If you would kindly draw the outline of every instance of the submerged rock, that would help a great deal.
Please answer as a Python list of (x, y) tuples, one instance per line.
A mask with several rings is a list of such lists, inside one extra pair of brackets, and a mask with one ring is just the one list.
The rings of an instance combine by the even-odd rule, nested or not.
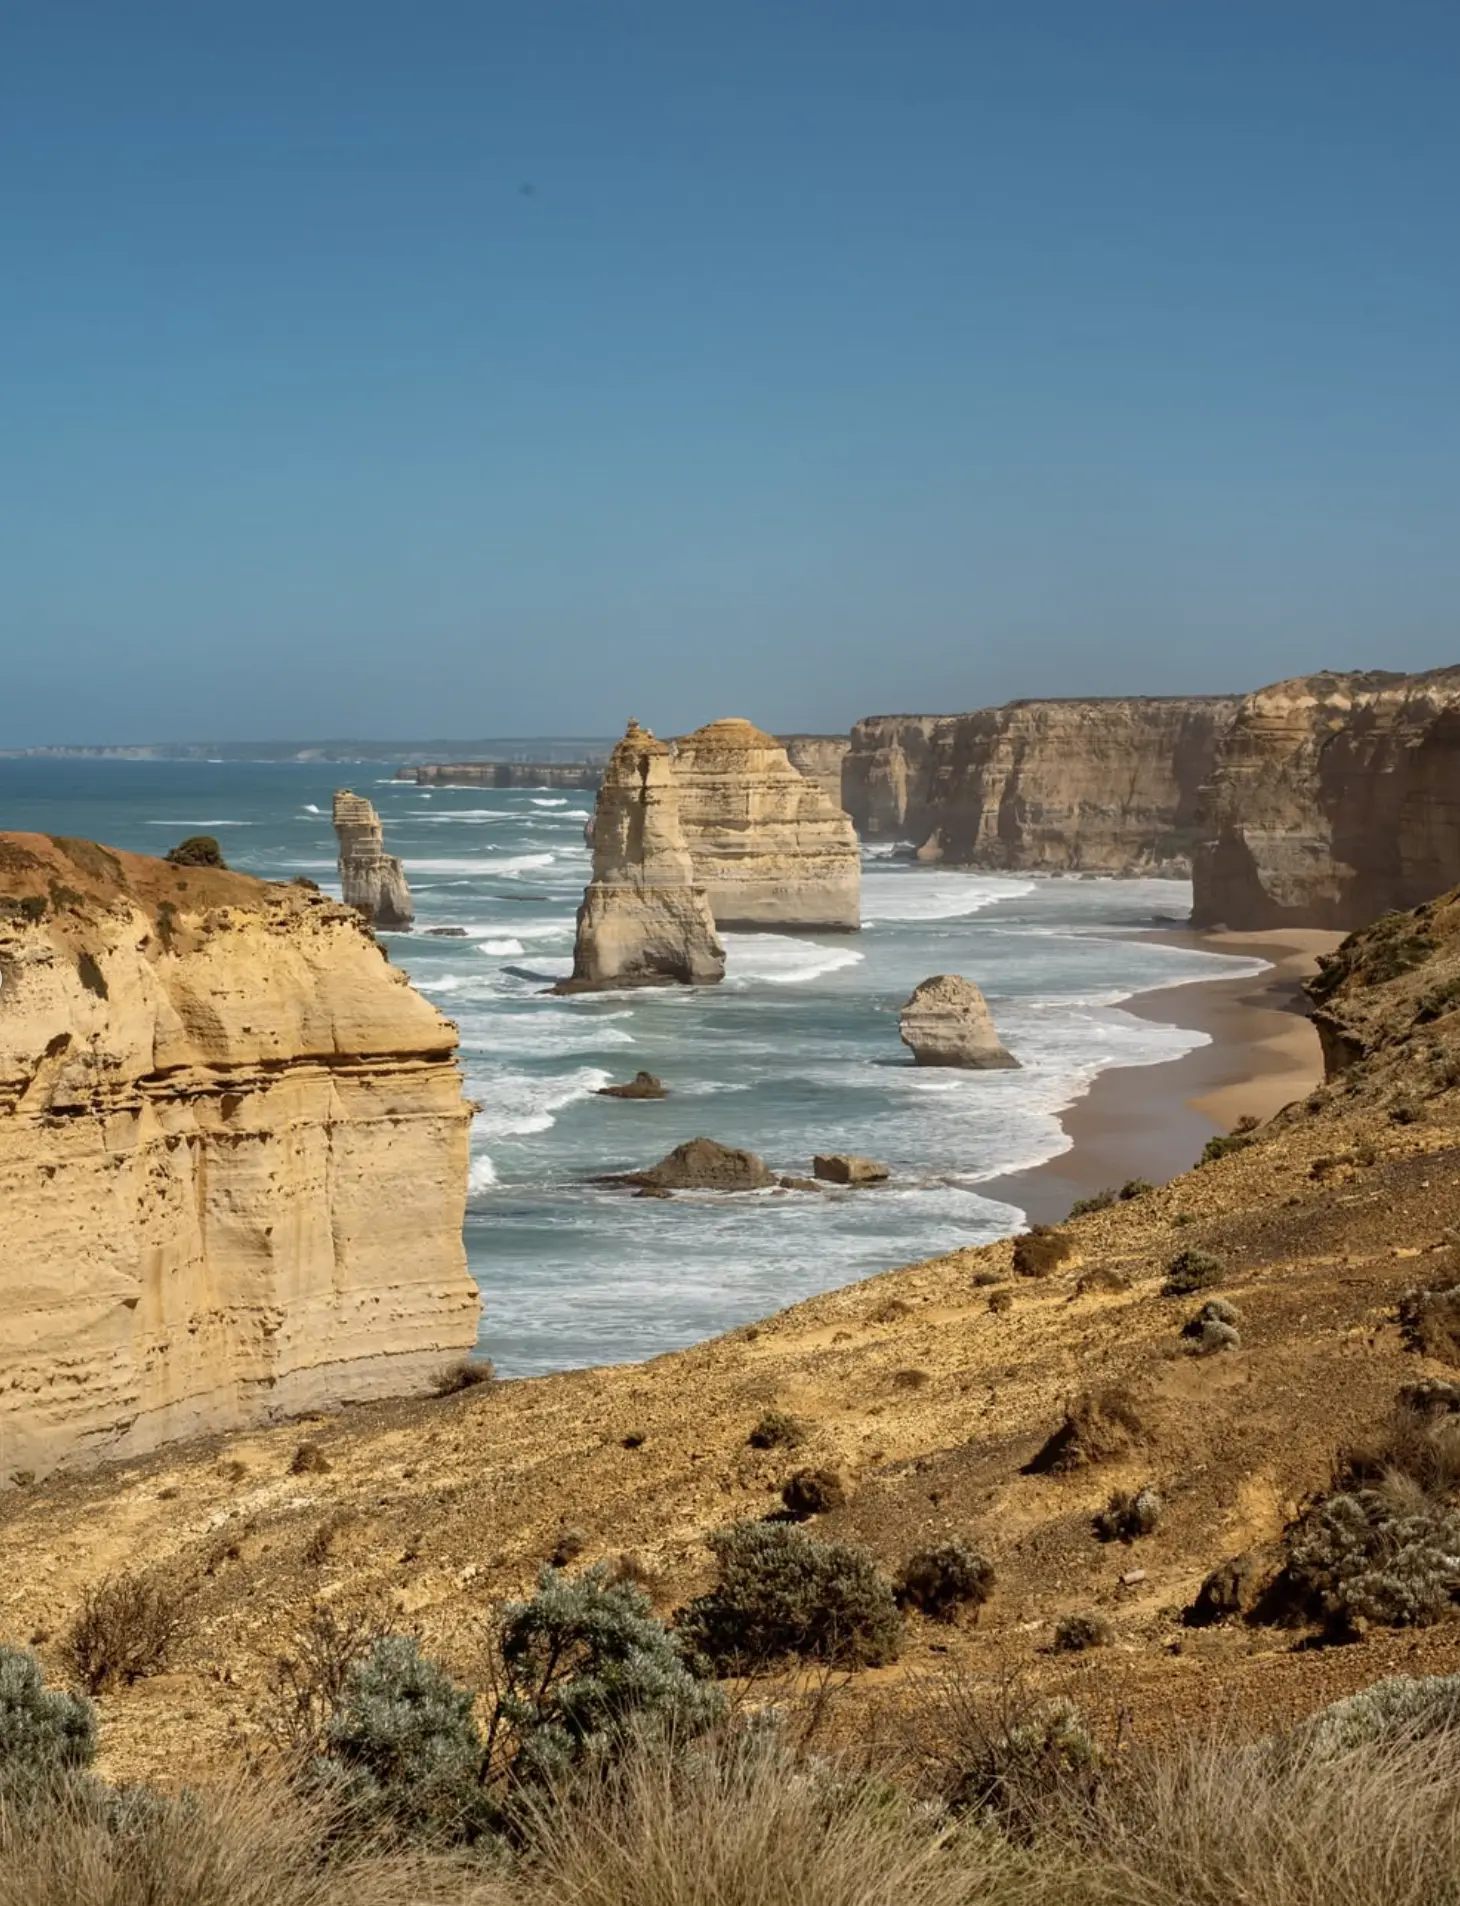
[(899, 1022), (901, 1041), (912, 1049), (917, 1064), (982, 1069), (1018, 1068), (1019, 1063), (1000, 1042), (986, 1002), (979, 988), (962, 976), (945, 974), (931, 977), (919, 985), (901, 1010)]
[(628, 1100), (656, 1100), (666, 1098), (668, 1093), (661, 1080), (648, 1071), (640, 1070), (630, 1082), (598, 1088), (595, 1095)]
[(729, 1147), (711, 1139), (699, 1137), (683, 1143), (652, 1168), (607, 1181), (658, 1191), (693, 1189), (740, 1191), (765, 1189), (777, 1185), (776, 1177), (757, 1155), (747, 1150)]
[(363, 916), (371, 925), (389, 929), (408, 929), (414, 918), (413, 902), (400, 859), (384, 853), (382, 821), (370, 801), (342, 788), (334, 794), (332, 819), (339, 846), (339, 870), (344, 902)]
[(680, 825), (678, 798), (667, 747), (632, 720), (613, 752), (598, 796), (593, 824), (593, 874), (578, 912), (572, 977), (553, 989), (565, 993), (644, 985), (715, 983), (724, 976), (725, 957), (703, 887), (698, 884)]
[(813, 1162), (813, 1170), (816, 1179), (844, 1186), (861, 1186), (885, 1182), (891, 1176), (888, 1167), (867, 1157), (849, 1154), (816, 1155)]

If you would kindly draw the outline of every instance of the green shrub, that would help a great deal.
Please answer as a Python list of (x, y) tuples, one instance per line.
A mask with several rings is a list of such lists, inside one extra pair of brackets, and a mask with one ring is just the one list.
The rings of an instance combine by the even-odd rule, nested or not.
[(1129, 1201), (1149, 1193), (1154, 1189), (1152, 1182), (1139, 1178), (1134, 1178), (1125, 1182), (1120, 1189), (1119, 1195), (1120, 1201)]
[(991, 1594), (995, 1575), (991, 1564), (980, 1554), (956, 1538), (917, 1551), (906, 1561), (897, 1584), (898, 1603), (939, 1621), (951, 1622), (963, 1608), (979, 1609)]
[(847, 1499), (846, 1485), (836, 1471), (826, 1468), (804, 1468), (793, 1473), (783, 1486), (781, 1493), (785, 1509), (797, 1522), (826, 1513), (844, 1505)]
[(1446, 1616), (1460, 1590), (1460, 1514), (1427, 1501), (1416, 1490), (1408, 1501), (1383, 1488), (1334, 1493), (1307, 1514), (1288, 1542), (1288, 1573), (1296, 1589), (1320, 1612), (1330, 1628), (1343, 1633), (1370, 1622), (1390, 1626), (1425, 1626)]
[(6, 1792), (43, 1784), (89, 1768), (98, 1750), (95, 1714), (91, 1701), (71, 1693), (45, 1690), (40, 1662), (28, 1651), (0, 1644), (0, 1805)]
[(325, 1729), (325, 1752), (311, 1764), (311, 1780), (333, 1800), (349, 1807), (360, 1824), (370, 1829), (449, 1845), (474, 1840), (496, 1822), (483, 1782), (485, 1744), (474, 1719), (472, 1693), (456, 1685), (441, 1667), (422, 1656), (415, 1637), (391, 1635), (376, 1640), (366, 1654), (349, 1667), (340, 1695)]
[(1206, 1301), (1196, 1315), (1183, 1326), (1182, 1336), (1189, 1341), (1193, 1354), (1206, 1355), (1240, 1347), (1240, 1313), (1235, 1306), (1219, 1298)]
[(1071, 1206), (1068, 1216), (1072, 1219), (1095, 1213), (1112, 1207), (1117, 1202), (1117, 1193), (1109, 1188), (1076, 1200)]
[(1039, 1278), (1049, 1275), (1074, 1254), (1075, 1245), (1067, 1235), (1052, 1227), (1037, 1225), (1027, 1232), (1015, 1237), (1013, 1249), (1013, 1270), (1021, 1277)]
[(1161, 1288), (1162, 1296), (1186, 1296), (1207, 1288), (1222, 1281), (1226, 1273), (1223, 1261), (1215, 1255), (1189, 1246), (1176, 1254), (1168, 1263), (1166, 1276)]
[(1294, 1736), (1308, 1751), (1323, 1757), (1336, 1757), (1373, 1744), (1460, 1734), (1460, 1674), (1415, 1677), (1400, 1675), (1389, 1677), (1317, 1711), (1298, 1727)]
[(902, 1627), (891, 1586), (865, 1550), (846, 1543), (818, 1541), (791, 1524), (743, 1521), (713, 1535), (708, 1542), (718, 1566), (718, 1584), (681, 1611), (677, 1622), (686, 1642), (718, 1671), (752, 1670), (790, 1658), (822, 1660), (845, 1666), (877, 1665), (895, 1658)]
[(773, 1409), (764, 1413), (751, 1430), (747, 1439), (749, 1446), (764, 1450), (780, 1447), (791, 1448), (800, 1446), (805, 1440), (805, 1430), (797, 1419), (785, 1411)]
[(1216, 1135), (1207, 1141), (1197, 1162), (1199, 1167), (1214, 1162), (1247, 1148), (1254, 1142), (1252, 1134), (1238, 1129), (1230, 1133)]
[(988, 1824), (1021, 1839), (1032, 1838), (1042, 1815), (1063, 1796), (1092, 1798), (1102, 1759), (1095, 1739), (1074, 1705), (1065, 1699), (1029, 1699), (965, 1732), (961, 1768), (947, 1798), (955, 1811), (971, 1813)]
[(226, 864), (216, 837), (205, 835), (196, 835), (187, 838), (168, 851), (164, 858), (169, 863), (176, 866), (226, 869)]
[(629, 1741), (686, 1740), (720, 1720), (725, 1706), (720, 1691), (696, 1675), (686, 1661), (680, 1639), (654, 1616), (649, 1598), (628, 1579), (613, 1580), (602, 1564), (572, 1580), (551, 1568), (543, 1569), (535, 1596), (504, 1609), (499, 1641), (502, 1684), (490, 1732), (492, 1754), (516, 1784), (553, 1782), (585, 1764), (600, 1764), (617, 1756)]

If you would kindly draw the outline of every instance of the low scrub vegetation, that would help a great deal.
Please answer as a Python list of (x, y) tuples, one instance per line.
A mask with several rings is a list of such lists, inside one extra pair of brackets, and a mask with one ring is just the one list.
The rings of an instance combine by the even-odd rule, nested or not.
[(69, 1668), (87, 1691), (95, 1695), (161, 1671), (190, 1625), (190, 1607), (185, 1591), (160, 1576), (126, 1572), (107, 1578), (85, 1592), (80, 1609), (65, 1637), (64, 1651)]
[(906, 1562), (897, 1581), (898, 1604), (936, 1620), (950, 1623), (966, 1610), (976, 1614), (993, 1590), (994, 1570), (986, 1558), (962, 1541), (953, 1539), (916, 1551)]
[(891, 1583), (879, 1572), (869, 1552), (849, 1543), (818, 1541), (792, 1524), (743, 1521), (713, 1535), (708, 1542), (718, 1567), (718, 1584), (679, 1612), (678, 1629), (688, 1647), (719, 1673), (740, 1673), (795, 1659), (817, 1660), (847, 1667), (874, 1665), (896, 1657), (902, 1627)]
[(1101, 1391), (1081, 1393), (1067, 1405), (1064, 1419), (1028, 1465), (1032, 1473), (1063, 1473), (1111, 1461), (1125, 1455), (1143, 1434), (1143, 1423), (1133, 1398), (1123, 1389), (1112, 1388)]
[(1179, 1252), (1169, 1261), (1161, 1291), (1162, 1296), (1188, 1296), (1222, 1282), (1227, 1272), (1223, 1260), (1213, 1254), (1194, 1248), (1188, 1247)]
[(1051, 1274), (1074, 1255), (1075, 1245), (1068, 1235), (1055, 1228), (1036, 1224), (1031, 1230), (1016, 1237), (1013, 1246), (1013, 1269), (1018, 1276), (1040, 1279)]

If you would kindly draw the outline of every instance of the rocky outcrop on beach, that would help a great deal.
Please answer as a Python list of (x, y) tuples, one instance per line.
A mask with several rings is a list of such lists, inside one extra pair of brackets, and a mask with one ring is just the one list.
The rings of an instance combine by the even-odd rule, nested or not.
[(424, 786), (444, 785), (504, 789), (549, 789), (594, 790), (601, 784), (604, 773), (603, 760), (586, 761), (545, 763), (476, 761), (420, 764), (399, 769), (394, 778)]
[(726, 1146), (712, 1139), (698, 1137), (680, 1145), (656, 1165), (643, 1171), (627, 1174), (613, 1181), (655, 1191), (667, 1191), (696, 1189), (735, 1192), (765, 1189), (776, 1185), (777, 1179), (759, 1156), (750, 1151)]
[(725, 719), (708, 724), (675, 743), (674, 774), (685, 841), (718, 927), (730, 930), (856, 930), (860, 924), (860, 851), (851, 821), (817, 784), (804, 778), (791, 764), (784, 746), (743, 719)]
[(931, 977), (920, 983), (901, 1010), (899, 1018), (900, 1039), (913, 1051), (917, 1065), (957, 1067), (980, 1070), (1016, 1068), (1019, 1063), (1000, 1042), (988, 1005), (979, 988), (962, 976), (946, 974)]
[(846, 735), (820, 735), (794, 734), (776, 737), (786, 750), (791, 765), (806, 779), (816, 784), (836, 808), (843, 808), (842, 781), (842, 765), (851, 745)]
[(556, 990), (570, 992), (639, 985), (715, 983), (724, 976), (725, 957), (707, 897), (690, 857), (680, 817), (680, 792), (667, 746), (631, 720), (607, 767), (593, 819), (593, 876), (578, 912), (572, 977)]
[(388, 962), (355, 912), (297, 885), (274, 885), (207, 867), (177, 867), (78, 841), (0, 834), (0, 1252), (8, 1269), (0, 1284), (0, 1480), (92, 1454), (141, 1452), (171, 1439), (359, 1398), (425, 1390), (475, 1342), (479, 1307), (462, 1247), (471, 1106), (463, 1099), (454, 1028)]
[(338, 864), (344, 902), (372, 925), (388, 930), (409, 928), (414, 918), (414, 906), (400, 859), (385, 853), (381, 820), (371, 801), (344, 788), (334, 794), (332, 817), (338, 843)]
[(1413, 675), (1324, 673), (1281, 682), (1245, 697), (1218, 749), (1201, 811), (1207, 837), (1194, 867), (1194, 923), (1257, 930), (1283, 925), (1348, 930), (1391, 910), (1415, 906), (1460, 881), (1460, 667)]
[(992, 869), (1115, 874), (1188, 872), (1199, 839), (1198, 796), (1215, 760), (1217, 741), (1238, 705), (1231, 697), (1135, 698), (1018, 702), (954, 717), (885, 717), (857, 723), (843, 774), (849, 810), (863, 836), (907, 839), (919, 850), (919, 859)]

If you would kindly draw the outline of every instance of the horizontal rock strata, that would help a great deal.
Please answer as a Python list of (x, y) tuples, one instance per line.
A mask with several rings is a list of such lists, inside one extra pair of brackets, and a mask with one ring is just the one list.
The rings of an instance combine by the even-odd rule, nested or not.
[(179, 868), (83, 842), (0, 834), (0, 1343), (0, 1480), (102, 1452), (134, 1454), (172, 1438), (337, 1402), (424, 1389), (475, 1341), (479, 1305), (462, 1247), (470, 1109), (462, 1094), (454, 1028), (392, 968), (355, 913), (300, 886), (276, 886), (209, 868)]
[(714, 983), (724, 976), (724, 955), (704, 888), (697, 879), (680, 823), (679, 794), (667, 746), (632, 720), (609, 762), (597, 800), (592, 830), (593, 874), (577, 916), (573, 974), (557, 990), (571, 992), (637, 985)]
[(817, 784), (804, 778), (791, 764), (784, 746), (746, 721), (728, 718), (705, 726), (675, 743), (674, 774), (685, 841), (717, 925), (724, 929), (856, 930), (860, 924), (860, 852), (852, 822)]
[(844, 772), (849, 811), (864, 836), (905, 838), (920, 849), (919, 858), (999, 870), (1081, 871), (1110, 874), (1187, 872), (1200, 835), (1199, 794), (1212, 769), (1218, 738), (1236, 709), (1235, 697), (1022, 701), (954, 717), (879, 717), (856, 724)]
[(1422, 902), (1460, 881), (1460, 667), (1420, 674), (1319, 674), (1278, 683), (1244, 698), (1218, 751), (1201, 811), (1207, 837), (1194, 868), (1194, 924), (1254, 929), (1286, 925), (1344, 930)]
[(384, 929), (402, 929), (411, 926), (415, 910), (401, 860), (384, 852), (382, 822), (371, 801), (343, 788), (334, 795), (332, 818), (339, 849), (339, 869), (343, 899), (369, 923)]
[(843, 808), (842, 777), (843, 763), (850, 749), (848, 736), (830, 736), (797, 734), (776, 737), (786, 751), (790, 764), (806, 779), (818, 786), (836, 808)]

